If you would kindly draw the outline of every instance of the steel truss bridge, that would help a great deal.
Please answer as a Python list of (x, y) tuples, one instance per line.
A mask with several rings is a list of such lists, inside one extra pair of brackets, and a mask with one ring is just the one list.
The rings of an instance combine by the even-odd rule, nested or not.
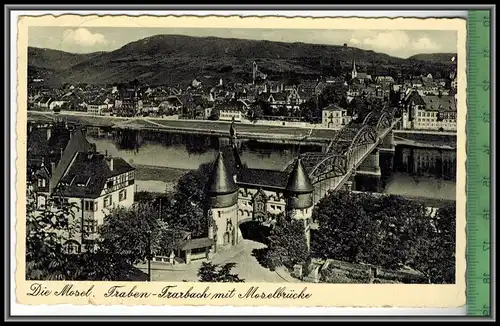
[[(356, 171), (362, 162), (383, 143), (385, 138), (390, 134), (400, 120), (399, 108), (392, 108), (386, 107), (377, 111), (371, 111), (365, 118), (362, 123), (350, 123), (340, 130), (330, 142), (324, 152), (310, 152), (299, 154), (303, 165), (306, 170), (315, 189), (313, 199), (315, 204), (329, 192), (339, 189), (345, 184)], [(287, 171), (291, 171), (295, 158), (282, 170)]]

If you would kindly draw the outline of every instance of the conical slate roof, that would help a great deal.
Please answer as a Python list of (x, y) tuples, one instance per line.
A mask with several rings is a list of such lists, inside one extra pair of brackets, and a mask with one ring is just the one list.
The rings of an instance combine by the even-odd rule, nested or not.
[(310, 179), (303, 166), (300, 158), (298, 158), (292, 171), (288, 179), (288, 182), (286, 188), (287, 191), (293, 193), (309, 193), (314, 191), (313, 185), (311, 183)]
[(207, 189), (208, 193), (213, 194), (227, 194), (232, 193), (238, 190), (238, 188), (234, 181), (233, 177), (229, 173), (225, 166), (223, 157), (222, 152), (219, 152), (218, 156), (215, 162), (208, 182)]

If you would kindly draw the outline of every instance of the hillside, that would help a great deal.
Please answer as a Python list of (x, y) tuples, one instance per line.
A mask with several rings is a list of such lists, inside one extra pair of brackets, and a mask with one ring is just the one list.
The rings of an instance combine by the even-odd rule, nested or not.
[(371, 51), (341, 46), (247, 40), (210, 37), (194, 37), (175, 35), (157, 35), (130, 43), (114, 51), (109, 52), (85, 54), (74, 54), (45, 49), (29, 48), (28, 62), (31, 70), (46, 77), (49, 84), (57, 84), (66, 82), (75, 83), (107, 84), (125, 82), (137, 79), (141, 82), (152, 84), (184, 84), (198, 76), (210, 76), (217, 80), (222, 77), (226, 80), (230, 79), (242, 81), (250, 78), (253, 60), (257, 62), (261, 70), (272, 78), (289, 77), (315, 78), (321, 75), (337, 75), (349, 71), (354, 56), (359, 70), (368, 69), (377, 69), (380, 73), (410, 61)]
[(427, 54), (418, 54), (410, 57), (409, 59), (412, 60), (417, 60), (430, 62), (435, 63), (449, 64), (453, 64), (452, 60), (450, 59), (457, 56), (457, 54), (455, 53), (429, 53)]
[(73, 66), (96, 57), (104, 53), (102, 52), (98, 52), (82, 54), (75, 54), (57, 50), (31, 47), (28, 47), (28, 64), (34, 67), (38, 68), (42, 68), (58, 70), (62, 70), (67, 69)]

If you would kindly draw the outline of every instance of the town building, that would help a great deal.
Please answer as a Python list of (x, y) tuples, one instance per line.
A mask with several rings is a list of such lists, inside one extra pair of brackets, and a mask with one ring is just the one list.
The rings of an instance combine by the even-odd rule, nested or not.
[(104, 103), (90, 103), (88, 104), (87, 105), (87, 112), (92, 115), (103, 115), (106, 110), (108, 109), (108, 105)]
[(267, 76), (267, 74), (265, 74), (259, 70), (257, 63), (254, 61), (252, 65), (252, 83), (255, 85), (258, 80), (266, 80)]
[(68, 106), (68, 102), (66, 101), (56, 100), (58, 101), (54, 101), (50, 102), (49, 107), (50, 110), (52, 111), (57, 110), (55, 111), (59, 110), (63, 109), (63, 108)]
[(61, 200), (73, 205), (72, 216), (68, 216), (69, 222), (77, 228), (70, 234), (61, 235), (67, 240), (63, 244), (70, 254), (92, 249), (97, 238), (97, 226), (103, 223), (105, 215), (115, 206), (131, 207), (133, 203), (134, 191), (135, 168), (122, 159), (97, 152), (95, 145), (88, 142), (81, 128), (72, 131), (60, 126), (38, 128), (33, 126), (28, 137), (28, 182), (34, 193), (38, 210), (53, 209), (57, 207), (47, 207), (50, 198), (55, 205)]
[(457, 131), (457, 104), (456, 97), (448, 95), (434, 96), (422, 96), (416, 91), (411, 91), (406, 97), (403, 102), (403, 129), (427, 130), (450, 131)]
[(227, 108), (228, 107), (224, 108), (221, 108), (219, 112), (219, 120), (226, 121), (242, 121), (242, 117), (243, 115), (241, 111), (242, 110)]
[(336, 105), (330, 105), (322, 110), (322, 125), (324, 128), (335, 129), (340, 129), (352, 121), (352, 117), (348, 115), (347, 109), (342, 108)]
[(391, 76), (378, 76), (375, 78), (375, 82), (381, 84), (394, 84), (395, 82), (393, 77)]
[(50, 104), (53, 100), (53, 98), (48, 96), (42, 96), (44, 97), (39, 98), (35, 105), (37, 108), (45, 110), (49, 110), (50, 106)]

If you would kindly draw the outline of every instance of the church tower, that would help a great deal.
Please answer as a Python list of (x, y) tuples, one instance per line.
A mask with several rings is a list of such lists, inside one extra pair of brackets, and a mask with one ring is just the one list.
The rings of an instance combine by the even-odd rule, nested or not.
[(207, 185), (206, 194), (206, 213), (208, 217), (208, 237), (214, 240), (217, 247), (225, 245), (235, 245), (241, 237), (238, 236), (238, 218), (237, 214), (238, 210), (238, 187), (225, 166), (222, 152), (219, 152), (218, 156), (215, 162)]
[(310, 228), (313, 206), (313, 194), (314, 188), (303, 166), (300, 158), (298, 158), (292, 171), (288, 179), (285, 195), (287, 199), (286, 206), (287, 215), (293, 219), (303, 221), (306, 238), (308, 247), (310, 247)]
[(351, 74), (351, 78), (353, 79), (357, 77), (357, 71), (356, 66), (355, 59), (353, 59), (353, 65)]
[(252, 73), (253, 84), (255, 85), (255, 82), (257, 77), (258, 67), (256, 62), (254, 60), (253, 64)]

